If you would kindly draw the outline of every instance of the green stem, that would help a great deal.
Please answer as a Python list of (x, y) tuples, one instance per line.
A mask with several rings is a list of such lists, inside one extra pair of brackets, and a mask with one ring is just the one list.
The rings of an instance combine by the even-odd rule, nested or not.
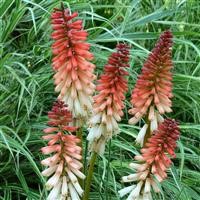
[(109, 181), (110, 167), (111, 152), (111, 138), (109, 141), (109, 146), (108, 150), (109, 148), (109, 153), (107, 167), (107, 178), (105, 192), (106, 190), (106, 200), (110, 199), (109, 196), (110, 198), (110, 194), (108, 189), (109, 187), (109, 183), (108, 185)]
[(76, 136), (81, 140), (80, 145), (80, 147), (82, 147), (83, 135), (83, 128), (81, 126), (76, 133)]
[(97, 153), (95, 152), (93, 152), (92, 155), (90, 162), (89, 168), (86, 180), (85, 190), (84, 193), (83, 200), (87, 200), (89, 199), (89, 195), (91, 186), (92, 176), (93, 178), (94, 165), (97, 157)]
[[(83, 151), (84, 153), (83, 148), (83, 128), (81, 127), (77, 130), (76, 135), (80, 140), (80, 142), (79, 146), (81, 147), (82, 151), (82, 158), (83, 156)], [(82, 187), (83, 187), (84, 183), (84, 180), (80, 179), (79, 178), (79, 182)], [(84, 160), (82, 159), (79, 161), (81, 162)], [(83, 169), (80, 170), (83, 172)]]
[[(83, 162), (84, 165), (83, 170), (84, 174), (86, 174), (87, 166), (87, 160), (88, 146), (88, 141), (86, 140), (85, 144), (85, 148)], [(85, 185), (85, 180), (84, 182), (84, 187)]]
[(146, 123), (148, 126), (147, 130), (145, 135), (144, 142), (143, 146), (145, 146), (146, 142), (147, 142), (148, 138), (152, 137), (151, 136), (150, 123), (151, 123), (150, 120), (146, 119), (146, 121), (145, 119)]

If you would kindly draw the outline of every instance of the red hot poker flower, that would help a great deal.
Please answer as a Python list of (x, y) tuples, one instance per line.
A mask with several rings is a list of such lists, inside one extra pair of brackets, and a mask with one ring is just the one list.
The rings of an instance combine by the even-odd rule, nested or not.
[(171, 157), (175, 157), (175, 155), (174, 151), (176, 147), (176, 142), (178, 139), (180, 134), (179, 129), (179, 128), (176, 121), (169, 119), (165, 119), (164, 122), (159, 125), (158, 130), (154, 131), (152, 136), (148, 140), (144, 148), (141, 149), (142, 155), (142, 156), (146, 162), (152, 166), (152, 173), (157, 176), (158, 180), (162, 180), (167, 177), (166, 172), (165, 174), (166, 169), (170, 166), (171, 162), (170, 158), (165, 154), (167, 154), (171, 156)]
[(161, 36), (155, 47), (150, 54), (147, 59), (142, 69), (142, 73), (139, 76), (134, 89), (132, 93), (132, 98), (131, 103), (133, 104), (133, 108), (129, 110), (130, 114), (134, 115), (134, 117), (130, 119), (129, 123), (133, 124), (137, 123), (141, 118), (144, 115), (148, 113), (148, 117), (150, 121), (155, 120), (156, 116), (155, 107), (161, 115), (167, 112), (171, 112), (171, 105), (172, 89), (172, 75), (171, 70), (173, 66), (172, 61), (171, 55), (172, 51), (171, 52), (172, 42), (172, 33), (169, 31), (165, 31)]
[(72, 115), (69, 111), (65, 104), (61, 101), (57, 101), (56, 103), (55, 101), (52, 109), (53, 110), (48, 112), (48, 119), (49, 117), (48, 125), (53, 126), (43, 130), (45, 131), (43, 132), (47, 133), (59, 130), (60, 129), (68, 131), (76, 131), (77, 127), (67, 126), (71, 121), (72, 123)]
[(170, 157), (175, 157), (174, 151), (176, 147), (176, 142), (178, 139), (180, 134), (179, 129), (177, 122), (171, 119), (165, 119), (163, 123), (159, 124), (158, 130), (154, 131), (152, 136), (141, 150), (142, 155), (135, 156), (135, 159), (140, 163), (130, 163), (130, 167), (137, 171), (135, 174), (131, 174), (122, 178), (123, 182), (133, 182), (138, 181), (137, 186), (130, 186), (123, 189), (119, 191), (121, 197), (129, 193), (130, 193), (128, 199), (132, 199), (134, 200), (139, 198), (142, 199), (151, 199), (151, 194), (150, 192), (151, 186), (155, 192), (160, 192), (159, 188), (156, 184), (154, 177), (160, 182), (167, 177), (166, 170), (170, 167), (171, 163)]
[(96, 151), (101, 154), (104, 152), (105, 142), (112, 137), (112, 134), (118, 132), (118, 126), (117, 122), (121, 120), (121, 116), (124, 114), (122, 110), (124, 107), (123, 101), (125, 98), (124, 94), (128, 89), (127, 85), (127, 81), (124, 77), (128, 75), (128, 73), (125, 68), (129, 67), (129, 49), (128, 45), (124, 44), (118, 44), (116, 48), (117, 52), (112, 53), (108, 60), (108, 64), (106, 64), (104, 69), (104, 73), (105, 74), (101, 75), (97, 89), (100, 92), (94, 98), (94, 114), (90, 121), (91, 127), (89, 134), (87, 138), (90, 142), (92, 150)]
[(81, 147), (78, 146), (80, 139), (73, 135), (66, 134), (67, 131), (72, 132), (76, 130), (77, 128), (69, 125), (70, 122), (72, 122), (72, 116), (63, 102), (59, 101), (54, 103), (52, 110), (48, 114), (49, 120), (48, 124), (52, 126), (43, 130), (47, 134), (42, 138), (49, 141), (47, 146), (41, 149), (43, 154), (55, 154), (41, 161), (42, 165), (49, 167), (41, 173), (45, 176), (50, 177), (46, 184), (47, 189), (52, 191), (48, 195), (47, 200), (64, 199), (68, 197), (72, 199), (79, 199), (79, 196), (82, 196), (83, 191), (78, 182), (77, 177), (84, 179), (85, 177), (80, 170), (82, 167), (82, 163), (78, 160), (81, 160)]
[(56, 73), (54, 76), (56, 86), (55, 91), (60, 92), (59, 99), (63, 100), (68, 106), (74, 117), (78, 118), (87, 117), (92, 108), (92, 96), (95, 86), (92, 82), (95, 78), (93, 71), (95, 66), (88, 61), (93, 59), (93, 55), (89, 51), (90, 45), (84, 41), (88, 38), (87, 37), (88, 33), (82, 28), (82, 20), (72, 21), (76, 16), (77, 18), (78, 13), (74, 13), (70, 15), (68, 9), (63, 10), (55, 9), (51, 16), (52, 20), (52, 25), (53, 29), (52, 38), (55, 40), (52, 46), (53, 56), (53, 68)]
[(98, 79), (99, 84), (97, 87), (97, 91), (99, 91), (99, 94), (94, 97), (94, 108), (96, 113), (101, 112), (106, 109), (106, 115), (113, 116), (111, 115), (116, 115), (116, 120), (120, 120), (120, 116), (124, 115), (123, 114), (122, 109), (124, 108), (123, 101), (125, 98), (124, 94), (127, 90), (128, 89), (127, 85), (127, 81), (124, 77), (128, 75), (128, 72), (124, 70), (127, 67), (129, 67), (129, 47), (125, 44), (118, 44), (116, 48), (117, 48), (117, 52), (112, 53), (108, 60), (108, 64), (106, 65), (105, 66), (104, 73), (101, 77), (99, 81)]

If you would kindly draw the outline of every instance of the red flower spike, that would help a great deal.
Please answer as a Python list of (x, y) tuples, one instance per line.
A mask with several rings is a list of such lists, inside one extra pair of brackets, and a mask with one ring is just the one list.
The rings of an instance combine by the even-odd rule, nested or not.
[(144, 148), (141, 149), (142, 155), (144, 159), (144, 160), (148, 161), (148, 164), (153, 165), (155, 169), (157, 174), (159, 174), (163, 179), (166, 178), (162, 176), (162, 175), (166, 169), (164, 166), (168, 167), (171, 162), (169, 158), (164, 154), (167, 154), (171, 156), (171, 157), (175, 157), (175, 155), (174, 151), (176, 147), (176, 142), (179, 137), (180, 134), (177, 122), (174, 120), (169, 119), (165, 119), (163, 123), (159, 124), (158, 128), (159, 129), (154, 131), (152, 136), (148, 140)]
[(127, 176), (122, 177), (122, 182), (133, 182), (137, 181), (135, 188), (135, 183), (131, 186), (129, 186), (119, 191), (121, 197), (129, 193), (128, 199), (132, 199), (135, 200), (139, 198), (142, 199), (152, 199), (150, 189), (151, 191), (151, 187), (155, 192), (159, 192), (160, 190), (154, 178), (154, 177), (160, 182), (167, 178), (167, 174), (166, 171), (170, 166), (172, 162), (170, 157), (175, 157), (174, 151), (176, 147), (176, 142), (180, 135), (178, 124), (175, 120), (169, 119), (165, 119), (163, 123), (159, 124), (158, 130), (154, 131), (152, 136), (148, 140), (148, 141), (145, 145), (145, 147), (141, 149), (141, 155), (135, 156), (135, 160), (140, 163), (131, 163), (130, 166), (132, 169), (136, 170), (136, 172)]
[(123, 101), (125, 97), (124, 93), (128, 90), (127, 81), (125, 78), (128, 74), (125, 68), (129, 67), (129, 48), (127, 44), (119, 44), (116, 46), (117, 52), (112, 53), (108, 60), (108, 62), (105, 66), (103, 74), (98, 81), (97, 91), (100, 92), (94, 98), (94, 114), (90, 121), (91, 127), (89, 134), (87, 138), (90, 142), (91, 146), (91, 149), (101, 154), (103, 154), (106, 141), (111, 138), (113, 133), (117, 134), (118, 130), (118, 126), (117, 122), (121, 120), (121, 116), (123, 115), (123, 111), (124, 105)]
[(55, 72), (54, 78), (56, 87), (55, 90), (60, 93), (58, 98), (64, 101), (69, 107), (69, 109), (72, 113), (74, 118), (83, 118), (87, 117), (90, 112), (92, 108), (92, 96), (95, 86), (92, 82), (95, 78), (93, 71), (95, 66), (87, 60), (93, 60), (93, 55), (89, 51), (90, 45), (84, 41), (88, 38), (87, 37), (88, 33), (83, 29), (81, 20), (73, 21), (75, 17), (77, 17), (79, 13), (74, 13), (70, 15), (68, 9), (63, 10), (55, 9), (51, 16), (52, 20), (52, 24), (53, 32), (51, 36), (54, 41), (52, 45), (53, 58), (52, 62), (53, 68)]
[(66, 105), (62, 101), (58, 100), (59, 101), (54, 102), (52, 110), (49, 112), (48, 113), (49, 121), (48, 123), (49, 125), (58, 127), (58, 126), (62, 127), (71, 122), (72, 122), (72, 115), (70, 111), (68, 109)]
[(43, 154), (55, 154), (41, 161), (42, 165), (49, 167), (41, 173), (45, 176), (50, 177), (46, 184), (47, 189), (52, 191), (48, 195), (47, 200), (52, 200), (57, 199), (61, 197), (64, 199), (68, 194), (72, 200), (82, 196), (83, 191), (78, 182), (77, 177), (83, 179), (86, 177), (80, 170), (82, 167), (82, 163), (78, 160), (82, 159), (81, 153), (82, 149), (78, 144), (80, 140), (77, 136), (71, 135), (67, 135), (65, 131), (70, 132), (76, 131), (77, 128), (69, 125), (72, 121), (72, 115), (64, 103), (65, 102), (58, 101), (54, 103), (52, 110), (48, 113), (49, 121), (48, 123), (51, 127), (44, 129), (45, 134), (43, 137), (44, 140), (48, 140), (48, 145), (42, 148), (41, 150)]
[(171, 107), (172, 87), (172, 75), (171, 70), (173, 66), (172, 61), (171, 53), (172, 53), (171, 49), (172, 45), (172, 33), (169, 31), (165, 31), (161, 36), (155, 47), (150, 54), (147, 59), (143, 66), (141, 75), (139, 75), (134, 89), (132, 93), (132, 98), (131, 102), (134, 108), (129, 110), (130, 114), (134, 115), (134, 117), (130, 119), (129, 123), (133, 124), (137, 123), (141, 118), (144, 115), (149, 111), (149, 115), (148, 116), (149, 120), (153, 120), (154, 114), (154, 108), (156, 108), (160, 114), (164, 114), (166, 112), (172, 112)]
[(97, 87), (97, 91), (99, 91), (99, 94), (94, 97), (94, 108), (96, 113), (100, 112), (105, 111), (107, 115), (111, 116), (115, 113), (117, 115), (116, 119), (118, 122), (118, 120), (123, 114), (122, 110), (124, 107), (123, 101), (125, 98), (124, 93), (128, 90), (127, 81), (124, 77), (128, 75), (128, 72), (124, 70), (124, 68), (129, 67), (129, 47), (125, 44), (118, 44), (116, 48), (117, 52), (112, 53), (108, 60), (108, 64), (106, 64), (104, 69), (104, 73), (105, 74), (101, 75), (100, 80), (98, 80), (99, 85)]

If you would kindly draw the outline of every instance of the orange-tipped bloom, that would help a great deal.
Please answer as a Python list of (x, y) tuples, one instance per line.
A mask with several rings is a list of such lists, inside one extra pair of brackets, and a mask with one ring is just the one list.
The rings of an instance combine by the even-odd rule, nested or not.
[(154, 131), (152, 136), (148, 140), (148, 141), (145, 145), (145, 147), (141, 149), (141, 155), (134, 156), (138, 163), (131, 163), (130, 166), (132, 169), (136, 170), (136, 173), (125, 176), (122, 179), (123, 182), (137, 182), (133, 185), (125, 188), (119, 191), (121, 197), (129, 193), (128, 200), (134, 200), (139, 199), (144, 200), (148, 200), (152, 199), (151, 196), (151, 186), (155, 192), (160, 192), (159, 188), (156, 183), (155, 179), (160, 182), (167, 177), (166, 170), (170, 167), (171, 163), (170, 157), (175, 157), (174, 151), (176, 147), (176, 142), (178, 139), (180, 134), (178, 126), (176, 121), (167, 118), (164, 122), (159, 125), (158, 130)]
[(124, 94), (127, 90), (127, 81), (124, 77), (128, 75), (128, 73), (125, 68), (129, 67), (129, 49), (128, 45), (124, 44), (118, 44), (116, 48), (117, 52), (112, 53), (109, 58), (108, 62), (105, 66), (103, 75), (101, 75), (97, 89), (99, 92), (94, 98), (94, 114), (90, 120), (91, 127), (87, 138), (90, 142), (91, 150), (95, 151), (100, 154), (104, 153), (105, 142), (113, 136), (111, 135), (118, 133), (118, 126), (117, 122), (121, 120), (121, 116), (124, 114), (122, 110), (124, 107), (123, 101), (125, 98)]
[(92, 95), (96, 86), (91, 82), (95, 79), (95, 75), (92, 73), (95, 67), (92, 63), (88, 62), (93, 59), (93, 54), (89, 52), (90, 45), (85, 42), (87, 38), (88, 33), (83, 29), (81, 20), (72, 21), (74, 18), (78, 16), (78, 13), (74, 13), (70, 15), (68, 9), (63, 10), (55, 9), (51, 16), (52, 20), (52, 26), (53, 30), (52, 37), (54, 39), (54, 43), (52, 44), (53, 58), (52, 62), (53, 68), (55, 72), (54, 78), (56, 87), (55, 90), (60, 93), (58, 98), (64, 101), (69, 107), (69, 109), (72, 113), (74, 118), (83, 118), (87, 117), (90, 112), (92, 108)]
[(80, 141), (80, 139), (73, 135), (70, 135), (69, 132), (74, 132), (77, 128), (69, 125), (70, 122), (72, 122), (72, 116), (63, 102), (59, 101), (54, 104), (51, 112), (48, 113), (49, 121), (48, 123), (51, 127), (44, 129), (44, 134), (43, 139), (48, 140), (48, 146), (42, 148), (41, 150), (43, 154), (51, 154), (51, 156), (41, 161), (42, 165), (49, 167), (41, 173), (45, 176), (50, 177), (46, 184), (46, 188), (51, 191), (48, 196), (46, 200), (55, 200), (57, 199), (64, 200), (69, 198), (74, 199), (80, 199), (83, 193), (81, 186), (79, 185), (78, 178), (83, 179), (86, 177), (80, 170), (82, 167), (82, 163), (79, 161), (82, 159), (81, 152), (81, 147), (77, 145)]
[[(138, 77), (135, 87), (132, 93), (132, 98), (131, 102), (133, 106), (133, 108), (129, 110), (130, 114), (135, 116), (129, 120), (129, 123), (134, 124), (140, 120), (143, 115), (148, 115), (147, 118), (155, 124), (156, 122), (156, 118), (159, 117), (158, 114), (164, 114), (166, 112), (171, 112), (171, 105), (172, 89), (172, 75), (171, 70), (173, 66), (172, 62), (172, 58), (171, 56), (172, 52), (171, 48), (172, 46), (172, 33), (169, 31), (165, 31), (161, 36), (155, 47), (150, 54), (147, 59), (142, 69), (142, 73)], [(157, 108), (158, 113), (156, 111)]]

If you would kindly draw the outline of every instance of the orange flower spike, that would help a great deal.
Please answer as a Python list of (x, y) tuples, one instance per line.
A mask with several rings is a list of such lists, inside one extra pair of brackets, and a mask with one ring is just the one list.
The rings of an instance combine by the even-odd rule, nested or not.
[(51, 16), (52, 20), (52, 29), (53, 27), (52, 39), (55, 41), (52, 45), (53, 58), (52, 63), (54, 71), (55, 71), (54, 80), (56, 86), (55, 90), (60, 93), (58, 98), (64, 101), (69, 107), (69, 109), (72, 113), (74, 118), (87, 118), (92, 108), (92, 95), (96, 86), (92, 82), (95, 78), (93, 71), (96, 66), (88, 61), (93, 59), (93, 54), (89, 52), (90, 44), (85, 42), (87, 38), (88, 33), (83, 29), (81, 20), (73, 21), (79, 15), (76, 13), (70, 14), (68, 9), (63, 10), (55, 9)]
[[(138, 122), (144, 115), (148, 114), (148, 119), (151, 121), (155, 120), (155, 118), (158, 118), (157, 114), (163, 114), (166, 112), (172, 112), (171, 108), (172, 88), (172, 75), (171, 70), (173, 66), (172, 61), (172, 55), (171, 57), (172, 51), (171, 49), (172, 45), (172, 33), (169, 31), (165, 31), (161, 36), (155, 47), (150, 54), (147, 59), (142, 69), (142, 73), (138, 77), (135, 87), (132, 93), (132, 98), (131, 102), (133, 106), (133, 108), (129, 110), (130, 115), (131, 114), (135, 116), (129, 120), (129, 123), (134, 124)], [(157, 109), (158, 113), (154, 110)]]

